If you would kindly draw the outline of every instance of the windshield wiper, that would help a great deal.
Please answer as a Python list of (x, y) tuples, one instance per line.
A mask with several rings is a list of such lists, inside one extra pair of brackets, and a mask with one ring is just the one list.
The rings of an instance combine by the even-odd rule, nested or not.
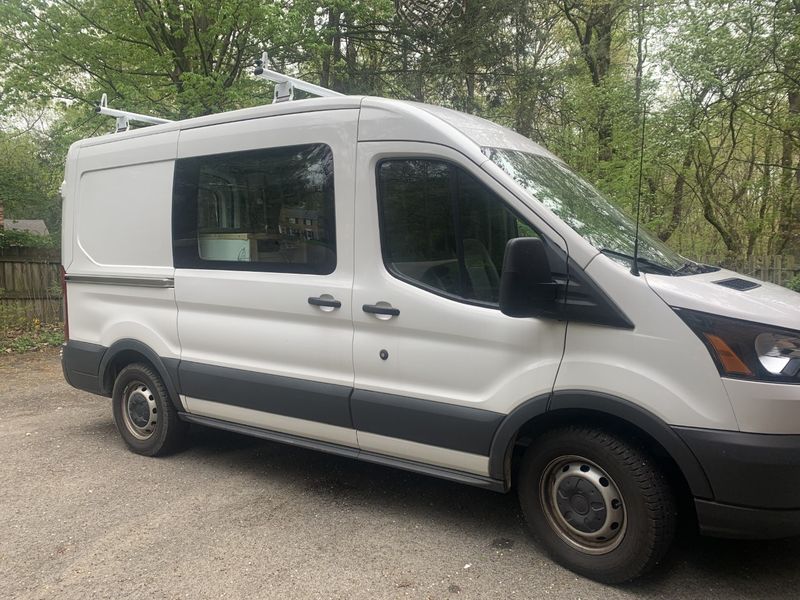
[[(674, 275), (676, 271), (670, 268), (643, 257), (639, 256), (636, 260), (639, 267), (644, 267), (644, 270), (658, 274)], [(625, 253), (605, 248), (601, 248), (599, 251), (606, 255), (617, 257), (633, 262), (634, 258), (633, 256)]]
[(689, 260), (688, 260), (674, 272), (683, 275), (689, 275), (707, 273), (720, 270), (720, 268), (715, 266), (700, 263)]

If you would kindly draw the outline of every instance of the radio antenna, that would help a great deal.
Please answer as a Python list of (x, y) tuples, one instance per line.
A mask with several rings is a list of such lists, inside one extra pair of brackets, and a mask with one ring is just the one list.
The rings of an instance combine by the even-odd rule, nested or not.
[(636, 210), (636, 220), (634, 246), (631, 273), (636, 276), (640, 275), (638, 265), (639, 243), (639, 234), (641, 206), (642, 185), (643, 171), (643, 159), (645, 143), (645, 130), (647, 111), (646, 105), (644, 105), (642, 113), (642, 127), (641, 132), (639, 164), (638, 183)]

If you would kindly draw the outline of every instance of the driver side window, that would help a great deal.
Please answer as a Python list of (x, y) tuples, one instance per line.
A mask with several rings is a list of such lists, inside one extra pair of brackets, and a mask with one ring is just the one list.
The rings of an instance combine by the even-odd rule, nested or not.
[(378, 164), (378, 195), (384, 264), (394, 275), (415, 285), (448, 296), (481, 304), (497, 305), (499, 296), (499, 283), (506, 243), (511, 238), (537, 236), (536, 232), (512, 212), (499, 197), (466, 171), (448, 162), (426, 159), (389, 159)]

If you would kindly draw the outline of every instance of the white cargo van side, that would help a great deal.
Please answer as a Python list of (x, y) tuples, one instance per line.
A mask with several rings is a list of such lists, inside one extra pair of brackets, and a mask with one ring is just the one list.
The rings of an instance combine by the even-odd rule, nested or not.
[(624, 215), (549, 151), (501, 126), (447, 109), (384, 99), (345, 96), (277, 104), (178, 122), (77, 142), (68, 154), (64, 190), (62, 256), (69, 334), (63, 350), (64, 377), (75, 387), (112, 398), (114, 420), (128, 448), (150, 457), (178, 449), (189, 423), (230, 430), (506, 492), (515, 487), (530, 528), (555, 559), (579, 573), (607, 582), (628, 581), (658, 564), (672, 542), (680, 496), (690, 498), (701, 532), (716, 536), (769, 538), (800, 534), (800, 296), (782, 288), (682, 258), (644, 232), (636, 244), (634, 227)]

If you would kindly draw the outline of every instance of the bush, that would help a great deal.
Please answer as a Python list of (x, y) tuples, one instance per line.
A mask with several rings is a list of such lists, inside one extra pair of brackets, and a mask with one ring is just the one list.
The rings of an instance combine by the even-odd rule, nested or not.
[(48, 249), (57, 248), (59, 244), (59, 240), (58, 236), (51, 234), (46, 236), (38, 235), (26, 231), (10, 230), (0, 229), (0, 249), (13, 248), (39, 248)]
[(800, 292), (800, 275), (796, 275), (786, 283), (786, 287), (795, 291)]
[(17, 352), (24, 352), (43, 349), (47, 347), (59, 346), (63, 341), (63, 326), (59, 323), (43, 323), (40, 319), (27, 316), (23, 307), (12, 303), (2, 303), (0, 307), (0, 352), (8, 353)]

